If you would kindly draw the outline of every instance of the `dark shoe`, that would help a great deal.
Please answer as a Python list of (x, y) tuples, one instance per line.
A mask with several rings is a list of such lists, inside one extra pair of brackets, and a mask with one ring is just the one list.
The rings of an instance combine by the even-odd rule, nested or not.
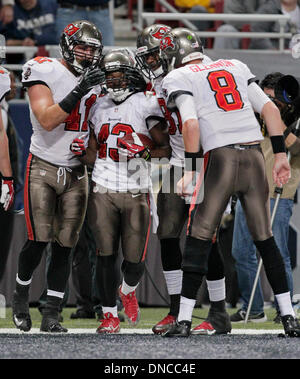
[(41, 332), (60, 333), (64, 333), (68, 332), (68, 330), (60, 325), (59, 321), (58, 321), (57, 317), (51, 316), (43, 316), (41, 325), (40, 330)]
[(176, 324), (176, 317), (172, 315), (169, 314), (165, 317), (155, 325), (153, 326), (152, 330), (154, 334), (162, 334), (169, 330), (171, 328)]
[(70, 315), (70, 319), (95, 319), (95, 312), (91, 311), (89, 311), (82, 309), (77, 309), (76, 312), (75, 312)]
[(298, 321), (297, 318), (296, 318), (291, 315), (284, 315), (286, 316), (281, 316), (281, 320), (284, 328), (285, 334), (290, 337), (300, 337), (300, 326)]
[(163, 337), (189, 337), (190, 333), (191, 326), (191, 322), (189, 321), (184, 320), (179, 322), (176, 321), (175, 325), (169, 329), (169, 330), (162, 334)]
[[(63, 317), (61, 313), (59, 313), (58, 316), (58, 320), (59, 322), (63, 322), (64, 321)], [(45, 307), (41, 306), (39, 307), (38, 308), (38, 309), (42, 316), (43, 316), (43, 309), (44, 311)], [(63, 311), (58, 311), (61, 312)]]
[[(245, 311), (241, 309), (236, 312), (236, 313), (231, 315), (230, 317), (230, 321), (233, 323), (235, 323), (244, 322), (246, 317), (246, 311)], [(248, 321), (249, 323), (250, 321), (256, 323), (265, 322), (267, 321), (267, 317), (264, 312), (260, 312), (262, 313), (253, 314), (249, 314)]]
[(13, 294), (12, 305), (13, 321), (16, 327), (21, 330), (25, 332), (27, 332), (31, 329), (32, 325), (32, 323), (29, 311), (28, 296), (23, 296), (19, 295), (15, 290)]
[(207, 319), (199, 325), (194, 328), (191, 332), (191, 334), (196, 335), (204, 335), (225, 334), (230, 333), (232, 328), (231, 327), (230, 317), (228, 313), (224, 310), (223, 312), (210, 309), (209, 312)]
[(273, 322), (277, 324), (281, 324), (281, 316), (279, 312), (277, 312), (275, 318), (274, 317)]

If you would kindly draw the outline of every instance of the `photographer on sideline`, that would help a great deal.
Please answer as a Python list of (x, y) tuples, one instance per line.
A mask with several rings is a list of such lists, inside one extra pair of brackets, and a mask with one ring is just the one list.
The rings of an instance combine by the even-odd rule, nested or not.
[[(278, 72), (268, 74), (261, 82), (260, 86), (280, 110), (281, 116), (284, 123), (283, 128), (285, 128), (284, 134), (286, 146), (290, 155), (291, 177), (287, 184), (284, 185), (282, 193), (279, 200), (272, 228), (275, 240), (283, 257), (290, 292), (292, 297), (293, 291), (293, 281), (290, 254), (288, 247), (289, 225), (294, 203), (294, 197), (300, 181), (300, 140), (298, 137), (299, 130), (296, 129), (297, 122), (300, 116), (299, 107), (299, 85), (296, 79), (290, 75), (284, 75)], [(235, 264), (237, 273), (239, 289), (242, 301), (242, 308), (230, 317), (231, 322), (243, 322), (245, 318), (251, 293), (257, 270), (258, 264), (256, 254), (256, 248), (250, 235), (246, 221), (240, 202), (236, 204), (232, 249), (232, 255), (236, 262)], [(274, 157), (269, 136), (266, 133), (266, 129), (264, 123), (260, 122), (262, 126), (262, 131), (265, 137), (261, 144), (266, 163), (266, 171), (268, 179), (270, 191), (270, 199), (271, 213), (273, 210), (276, 196), (275, 189), (272, 178), (272, 170)], [(264, 298), (260, 282), (259, 280), (254, 296), (252, 305), (249, 316), (249, 321), (256, 322), (263, 322), (267, 320), (264, 311)], [(280, 323), (281, 318), (278, 305), (275, 299), (275, 305), (277, 314), (273, 322)]]

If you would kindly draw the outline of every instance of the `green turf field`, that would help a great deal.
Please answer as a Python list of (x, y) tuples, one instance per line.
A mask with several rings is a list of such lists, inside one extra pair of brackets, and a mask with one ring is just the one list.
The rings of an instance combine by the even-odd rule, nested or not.
[[(167, 314), (168, 310), (167, 308), (150, 308), (141, 308), (141, 319), (139, 323), (135, 328), (147, 329), (151, 329), (153, 325), (163, 318)], [(236, 323), (232, 324), (233, 329), (247, 328), (248, 329), (282, 329), (282, 324), (274, 324), (273, 320), (275, 316), (275, 308), (264, 309), (268, 318), (268, 322), (258, 323), (248, 322), (247, 324), (241, 323)], [(73, 320), (70, 319), (70, 314), (76, 310), (73, 308), (64, 308), (62, 315), (64, 319), (62, 325), (67, 328), (97, 328), (100, 323), (96, 320), (83, 320), (85, 319)], [(205, 318), (208, 313), (208, 307), (203, 308), (195, 308), (193, 315), (193, 326), (200, 324), (203, 320), (196, 318), (198, 317)], [(0, 328), (15, 328), (11, 315), (11, 308), (6, 308), (6, 318), (0, 318)], [(40, 328), (41, 315), (37, 308), (30, 308), (31, 315), (33, 324), (33, 328)], [(128, 328), (129, 326), (126, 321), (121, 323), (121, 327)], [(235, 313), (238, 309), (228, 309), (229, 314)]]

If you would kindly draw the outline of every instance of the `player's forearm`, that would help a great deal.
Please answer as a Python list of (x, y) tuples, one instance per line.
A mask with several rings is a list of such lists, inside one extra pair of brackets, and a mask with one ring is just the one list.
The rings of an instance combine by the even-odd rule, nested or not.
[(35, 110), (32, 110), (41, 126), (48, 131), (50, 131), (54, 129), (58, 126), (65, 121), (69, 114), (62, 110), (62, 109), (58, 104), (54, 104), (44, 109), (38, 109), (35, 113)]
[(281, 118), (279, 109), (276, 106), (273, 102), (267, 102), (263, 107), (261, 114), (266, 124), (269, 135), (270, 136), (275, 136), (282, 135), (283, 133), (284, 125)]
[(171, 147), (169, 146), (161, 146), (159, 147), (154, 149), (150, 151), (151, 157), (152, 158), (170, 158), (171, 156)]
[(200, 138), (200, 133), (198, 121), (197, 119), (190, 119), (183, 123), (182, 135), (183, 135), (185, 150), (187, 152), (199, 152)]
[(92, 167), (94, 164), (96, 159), (97, 153), (98, 152), (92, 149), (88, 148), (86, 150), (86, 154), (78, 159), (85, 165), (90, 166)]

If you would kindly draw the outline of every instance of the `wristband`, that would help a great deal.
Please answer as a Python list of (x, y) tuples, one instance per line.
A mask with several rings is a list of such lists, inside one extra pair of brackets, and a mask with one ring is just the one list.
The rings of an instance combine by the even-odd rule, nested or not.
[(13, 181), (13, 177), (6, 177), (2, 176), (2, 180), (9, 181)]
[(82, 94), (77, 90), (77, 87), (75, 87), (62, 101), (57, 104), (62, 108), (62, 110), (65, 112), (70, 114), (77, 104), (78, 101), (82, 98)]
[(270, 136), (270, 138), (272, 146), (273, 152), (274, 154), (286, 152), (285, 144), (283, 135), (278, 135), (276, 136)]
[(197, 160), (200, 158), (202, 158), (202, 156), (200, 152), (186, 152), (185, 150), (185, 171), (200, 171), (201, 167), (201, 166), (199, 163), (197, 166)]

